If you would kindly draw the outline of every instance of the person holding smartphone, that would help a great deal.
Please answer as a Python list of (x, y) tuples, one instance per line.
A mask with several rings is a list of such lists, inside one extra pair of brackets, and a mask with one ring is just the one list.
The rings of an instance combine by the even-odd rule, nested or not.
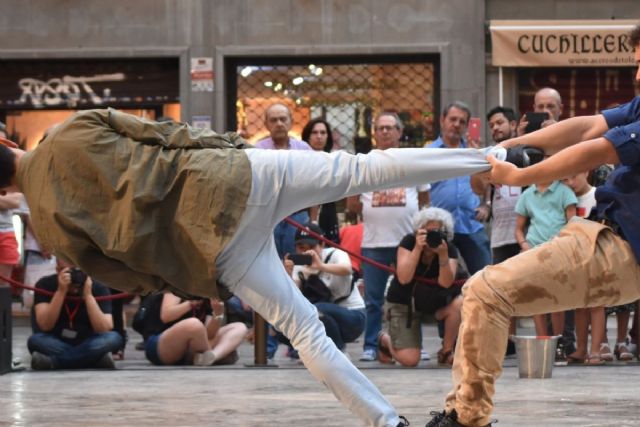
[(318, 237), (323, 235), (323, 231), (317, 224), (307, 223), (306, 229), (298, 230), (295, 237), (296, 254), (289, 254), (285, 256), (284, 265), (286, 270), (291, 276), (296, 284), (300, 287), (303, 281), (315, 275), (324, 283), (331, 293), (330, 302), (318, 302), (314, 304), (318, 311), (318, 315), (325, 327), (327, 334), (341, 351), (345, 352), (346, 343), (354, 341), (361, 335), (364, 330), (366, 317), (364, 301), (359, 292), (352, 282), (352, 268), (350, 259), (347, 253), (337, 248), (326, 248), (324, 244)]
[(537, 91), (534, 97), (533, 112), (524, 113), (518, 126), (517, 135), (520, 136), (532, 132), (559, 122), (563, 111), (563, 106), (561, 96), (557, 90), (549, 87), (545, 87)]

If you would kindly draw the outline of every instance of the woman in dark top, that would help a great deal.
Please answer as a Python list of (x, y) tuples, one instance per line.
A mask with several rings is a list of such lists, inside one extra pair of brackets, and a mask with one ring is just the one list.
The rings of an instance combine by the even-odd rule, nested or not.
[[(314, 151), (322, 151), (330, 153), (334, 146), (332, 130), (328, 122), (320, 118), (314, 118), (309, 121), (302, 130), (301, 136), (302, 140), (306, 141)], [(319, 210), (311, 213), (312, 217), (311, 220), (317, 223), (324, 232), (324, 237), (339, 244), (339, 225), (337, 215), (337, 211), (335, 202), (329, 202), (320, 206)], [(314, 214), (318, 216), (315, 219)]]
[[(461, 286), (456, 281), (458, 270), (458, 250), (450, 241), (453, 237), (453, 219), (450, 213), (443, 209), (430, 207), (419, 211), (412, 220), (415, 233), (406, 235), (399, 243), (397, 257), (397, 272), (388, 290), (385, 307), (385, 315), (388, 322), (388, 332), (381, 332), (378, 339), (380, 362), (389, 363), (394, 359), (405, 366), (415, 366), (419, 363), (422, 343), (421, 321), (424, 314), (433, 314), (437, 320), (444, 321), (445, 329), (442, 349), (438, 353), (438, 363), (451, 365), (453, 361), (453, 351), (461, 319)], [(427, 280), (421, 282), (413, 277)]]

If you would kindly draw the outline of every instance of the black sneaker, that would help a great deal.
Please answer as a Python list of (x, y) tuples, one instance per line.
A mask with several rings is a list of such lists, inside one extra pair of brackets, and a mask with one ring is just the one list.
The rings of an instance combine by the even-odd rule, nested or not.
[(34, 351), (31, 356), (31, 368), (34, 370), (50, 370), (54, 368), (52, 359), (48, 356), (44, 354)]
[(107, 369), (111, 370), (115, 369), (115, 364), (113, 358), (112, 359), (111, 353), (105, 353), (94, 365), (93, 367), (97, 369)]
[[(457, 414), (454, 408), (449, 414), (444, 415), (441, 420), (438, 424), (427, 424), (427, 427), (467, 427), (457, 421)], [(491, 423), (484, 427), (491, 427)], [(439, 416), (442, 416), (440, 413)]]
[(513, 164), (520, 168), (524, 168), (536, 164), (543, 160), (545, 155), (543, 151), (537, 148), (524, 145), (517, 145), (507, 149), (507, 152), (505, 161)]
[(408, 420), (403, 416), (400, 416), (401, 420), (398, 424), (397, 427), (406, 427), (410, 426), (410, 424)]
[(557, 362), (566, 362), (567, 360), (567, 352), (566, 352), (564, 344), (562, 342), (558, 342), (556, 349), (555, 360)]
[(432, 411), (431, 410), (430, 414), (433, 418), (427, 423), (425, 427), (437, 427), (439, 426), (441, 421), (446, 417), (446, 413), (444, 410), (442, 412)]

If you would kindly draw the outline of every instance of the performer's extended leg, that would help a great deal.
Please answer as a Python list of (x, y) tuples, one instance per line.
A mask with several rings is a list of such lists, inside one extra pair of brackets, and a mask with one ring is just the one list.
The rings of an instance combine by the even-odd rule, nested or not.
[(423, 184), (432, 181), (487, 170), (485, 151), (469, 149), (392, 149), (384, 151), (375, 150), (367, 155), (354, 156), (343, 152), (329, 154), (295, 151), (247, 150), (252, 170), (252, 187), (245, 211), (235, 235), (216, 260), (219, 281), (246, 302), (289, 338), (311, 373), (328, 387), (347, 407), (370, 425), (396, 427), (399, 421), (396, 411), (371, 382), (355, 368), (326, 335), (315, 308), (302, 296), (286, 273), (275, 249), (272, 232), (276, 224), (291, 213), (306, 207), (377, 189)]
[(483, 426), (488, 424), (493, 406), (492, 399), (495, 381), (501, 372), (506, 346), (510, 317), (530, 315), (582, 307), (608, 306), (635, 300), (640, 296), (640, 269), (627, 242), (600, 224), (585, 220), (572, 220), (554, 240), (494, 266), (489, 266), (472, 277), (463, 288), (463, 301), (462, 318), (452, 375), (454, 386), (452, 392), (447, 396), (446, 411), (456, 410), (459, 422), (468, 426)]

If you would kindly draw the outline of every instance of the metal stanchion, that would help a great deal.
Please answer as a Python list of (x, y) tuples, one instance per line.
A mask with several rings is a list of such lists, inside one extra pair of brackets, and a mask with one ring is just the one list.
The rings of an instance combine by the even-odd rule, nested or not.
[(10, 287), (0, 287), (0, 375), (7, 373), (12, 371), (12, 331), (11, 304), (12, 300)]
[(267, 322), (258, 314), (254, 312), (253, 322), (254, 332), (254, 364), (246, 364), (245, 367), (273, 368), (277, 368), (277, 365), (268, 363), (267, 356)]

